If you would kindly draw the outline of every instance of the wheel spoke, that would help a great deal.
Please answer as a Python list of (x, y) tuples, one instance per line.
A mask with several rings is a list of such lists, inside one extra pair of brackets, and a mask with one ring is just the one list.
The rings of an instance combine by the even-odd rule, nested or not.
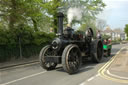
[(68, 63), (70, 68), (75, 71), (76, 70), (77, 70), (79, 66), (79, 64), (80, 60), (79, 62), (78, 50), (75, 48), (73, 48), (70, 52), (68, 58)]
[(53, 62), (46, 62), (46, 57), (49, 56), (54, 56), (55, 54), (53, 53), (55, 53), (50, 47), (46, 47), (48, 48), (44, 49), (44, 53), (43, 51), (41, 58), (42, 56), (41, 61), (42, 59), (42, 65), (44, 69), (51, 70), (55, 68), (57, 64)]

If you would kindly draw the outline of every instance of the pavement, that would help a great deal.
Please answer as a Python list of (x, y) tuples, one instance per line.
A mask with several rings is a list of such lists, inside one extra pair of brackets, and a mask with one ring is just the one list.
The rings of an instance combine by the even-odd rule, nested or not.
[[(109, 62), (107, 62), (101, 69), (100, 68), (98, 72), (102, 78), (107, 79), (105, 80), (113, 81), (113, 84), (116, 85), (128, 84), (128, 46), (126, 46), (122, 48), (115, 54), (117, 55), (113, 56), (114, 57), (110, 59)], [(119, 84), (114, 84), (117, 83)]]
[[(125, 48), (120, 51), (120, 52), (116, 57), (113, 63), (112, 63), (108, 69), (109, 71), (109, 75), (111, 73), (114, 77), (118, 76), (117, 78), (126, 79), (128, 79), (128, 47), (125, 47)], [(114, 75), (115, 75), (116, 76), (114, 76)]]
[[(0, 85), (128, 85), (127, 66), (127, 52), (128, 50), (126, 46), (128, 46), (128, 44), (116, 44), (118, 45), (113, 45), (111, 57), (104, 57), (101, 63), (96, 64), (89, 61), (86, 62), (79, 71), (78, 73), (71, 75), (70, 75), (64, 71), (61, 65), (58, 65), (56, 69), (51, 71), (47, 71), (41, 68), (42, 67), (38, 64), (40, 63), (34, 63), (30, 64), (22, 65), (6, 68), (0, 69)], [(119, 58), (121, 59), (118, 59)], [(122, 74), (123, 73), (125, 74)]]
[(13, 67), (24, 65), (34, 63), (39, 62), (38, 59), (38, 55), (37, 57), (27, 58), (14, 60), (9, 61), (1, 63), (0, 64), (0, 69), (8, 68)]

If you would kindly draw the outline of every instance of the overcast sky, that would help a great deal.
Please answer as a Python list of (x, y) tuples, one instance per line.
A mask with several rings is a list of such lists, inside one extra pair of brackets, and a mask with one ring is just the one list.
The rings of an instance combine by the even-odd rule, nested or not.
[(106, 20), (108, 25), (113, 29), (118, 28), (124, 29), (126, 23), (127, 25), (128, 23), (128, 0), (103, 0), (104, 2), (104, 4), (105, 2), (107, 6), (106, 6), (104, 10), (98, 17), (102, 19), (105, 19)]

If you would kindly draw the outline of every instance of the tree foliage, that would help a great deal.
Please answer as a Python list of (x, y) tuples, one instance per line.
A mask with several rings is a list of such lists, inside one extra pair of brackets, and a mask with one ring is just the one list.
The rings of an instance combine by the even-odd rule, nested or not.
[[(0, 11), (1, 15), (0, 13), (1, 17), (0, 16), (1, 20), (1, 23), (5, 23), (4, 22), (7, 24), (3, 24), (7, 26), (4, 26), (10, 29), (13, 29), (17, 27), (18, 25), (23, 24), (26, 26), (30, 26), (35, 30), (33, 31), (37, 31), (42, 27), (41, 25), (43, 24), (39, 24), (45, 21), (49, 22), (47, 21), (49, 21), (49, 17), (43, 13), (43, 9), (38, 3), (36, 0), (2, 0), (0, 4)], [(43, 23), (44, 26), (47, 23)]]
[(99, 30), (103, 30), (107, 25), (106, 21), (102, 19), (97, 19), (96, 21), (96, 25)]
[(45, 31), (47, 32), (50, 28), (50, 27), (54, 28), (55, 32), (57, 32), (57, 12), (60, 11), (65, 13), (65, 16), (67, 11), (70, 7), (79, 7), (84, 11), (83, 13), (83, 17), (81, 21), (83, 21), (80, 23), (84, 24), (88, 22), (92, 19), (95, 19), (97, 14), (102, 11), (105, 5), (102, 1), (103, 0), (1, 0), (0, 3), (0, 27), (12, 29), (17, 28), (15, 27), (21, 24), (24, 24), (25, 26), (29, 26), (33, 28), (35, 32), (36, 31), (41, 31), (39, 30)]
[[(97, 27), (97, 23), (96, 18), (97, 20), (96, 15), (99, 14), (102, 10), (103, 12), (104, 7), (106, 6), (105, 3), (102, 2), (102, 0), (68, 0), (67, 5), (68, 3), (68, 5), (67, 9), (71, 7), (78, 7), (82, 9), (83, 11), (83, 16), (80, 22), (76, 22), (79, 23), (81, 25), (79, 29), (80, 30), (84, 31), (87, 30), (85, 29), (89, 27), (93, 28), (93, 29), (96, 35), (96, 29), (100, 28), (98, 27), (99, 25)], [(100, 27), (101, 29), (101, 24)], [(102, 27), (104, 26), (103, 24)]]
[(105, 33), (102, 37), (104, 39), (108, 39), (112, 37), (109, 35), (105, 35)]
[(127, 35), (128, 38), (128, 24), (126, 24), (124, 30)]

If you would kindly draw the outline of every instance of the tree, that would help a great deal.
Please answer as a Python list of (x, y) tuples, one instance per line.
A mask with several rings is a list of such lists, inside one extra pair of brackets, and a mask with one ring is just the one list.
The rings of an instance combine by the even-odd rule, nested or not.
[(128, 24), (126, 24), (124, 30), (127, 35), (128, 38)]
[[(2, 24), (4, 26), (9, 23), (11, 28), (11, 26), (13, 26), (13, 23), (14, 23), (14, 19), (13, 20), (11, 19), (11, 16), (13, 16), (12, 13), (11, 13), (12, 11), (11, 10), (12, 10), (12, 8), (10, 8), (12, 5), (11, 5), (11, 1), (10, 0), (9, 1), (8, 0), (2, 0), (0, 1), (0, 21)], [(9, 11), (11, 12), (9, 13)], [(5, 23), (4, 25), (3, 23)], [(12, 23), (12, 25), (11, 24)], [(13, 2), (13, 1), (12, 2)], [(9, 16), (10, 16), (10, 17)], [(15, 18), (15, 17), (14, 17)], [(12, 22), (11, 22), (12, 21)]]
[(94, 33), (94, 38), (96, 38), (96, 31), (97, 29), (95, 19), (93, 22), (93, 20), (89, 22), (81, 25), (79, 29), (78, 27), (78, 30), (82, 30), (84, 33), (86, 29), (90, 27), (91, 27)]
[[(33, 30), (36, 31), (40, 30), (41, 27), (39, 27), (43, 24), (44, 26), (46, 23), (47, 22), (43, 23), (41, 22), (46, 21), (50, 21), (46, 14), (44, 14), (43, 9), (40, 5), (37, 0), (4, 0), (0, 1), (0, 23), (3, 23), (1, 24), (6, 25), (6, 28), (13, 29), (13, 28), (17, 28), (18, 25), (22, 24), (27, 25), (35, 29)], [(5, 23), (7, 24), (2, 24)]]
[[(65, 0), (67, 1), (65, 5), (67, 5), (65, 9), (67, 9), (71, 7), (76, 7), (81, 9), (83, 14), (82, 15), (82, 19), (78, 22), (73, 22), (74, 24), (77, 23), (81, 24), (81, 25), (80, 29), (84, 30), (88, 27), (93, 27), (94, 31), (95, 30), (99, 27), (96, 26), (96, 15), (100, 13), (102, 10), (103, 12), (104, 7), (106, 6), (105, 3), (102, 2), (102, 0)], [(102, 27), (104, 26), (103, 24)]]
[(40, 0), (37, 0), (40, 5), (43, 9), (43, 11), (42, 12), (46, 14), (46, 16), (47, 14), (50, 20), (51, 26), (52, 28), (53, 26), (54, 30), (55, 34), (57, 31), (57, 15), (58, 9), (61, 5), (61, 1), (63, 0), (42, 0), (44, 1)]
[(103, 0), (1, 0), (0, 3), (0, 24), (1, 22), (4, 27), (8, 28), (12, 29), (17, 27), (19, 24), (23, 24), (31, 27), (35, 30), (33, 31), (39, 31), (41, 30), (46, 31), (51, 27), (53, 27), (55, 32), (57, 32), (57, 12), (60, 11), (65, 13), (65, 17), (67, 10), (71, 7), (79, 7), (84, 10), (83, 15), (83, 17), (80, 23), (83, 24), (91, 21), (88, 21), (92, 19), (101, 11), (102, 11), (105, 5), (102, 1)]
[(103, 30), (107, 25), (106, 21), (102, 19), (97, 19), (96, 21), (96, 25), (99, 30)]
[(104, 34), (102, 37), (104, 39), (108, 39), (112, 37), (109, 35)]
[[(102, 11), (105, 6), (105, 4), (101, 1), (103, 0), (47, 0), (49, 1), (43, 0), (43, 3), (42, 0), (37, 0), (41, 5), (41, 6), (46, 9), (44, 9), (47, 14), (51, 17), (52, 25), (54, 28), (55, 32), (57, 32), (57, 19), (56, 15), (57, 17), (57, 12), (60, 11), (65, 13), (66, 16), (67, 10), (71, 7), (78, 7), (82, 9), (83, 11), (83, 17), (80, 23), (81, 23), (85, 24), (83, 23), (88, 22), (92, 19), (95, 19), (97, 14), (101, 11)], [(65, 20), (67, 20), (66, 18)]]

